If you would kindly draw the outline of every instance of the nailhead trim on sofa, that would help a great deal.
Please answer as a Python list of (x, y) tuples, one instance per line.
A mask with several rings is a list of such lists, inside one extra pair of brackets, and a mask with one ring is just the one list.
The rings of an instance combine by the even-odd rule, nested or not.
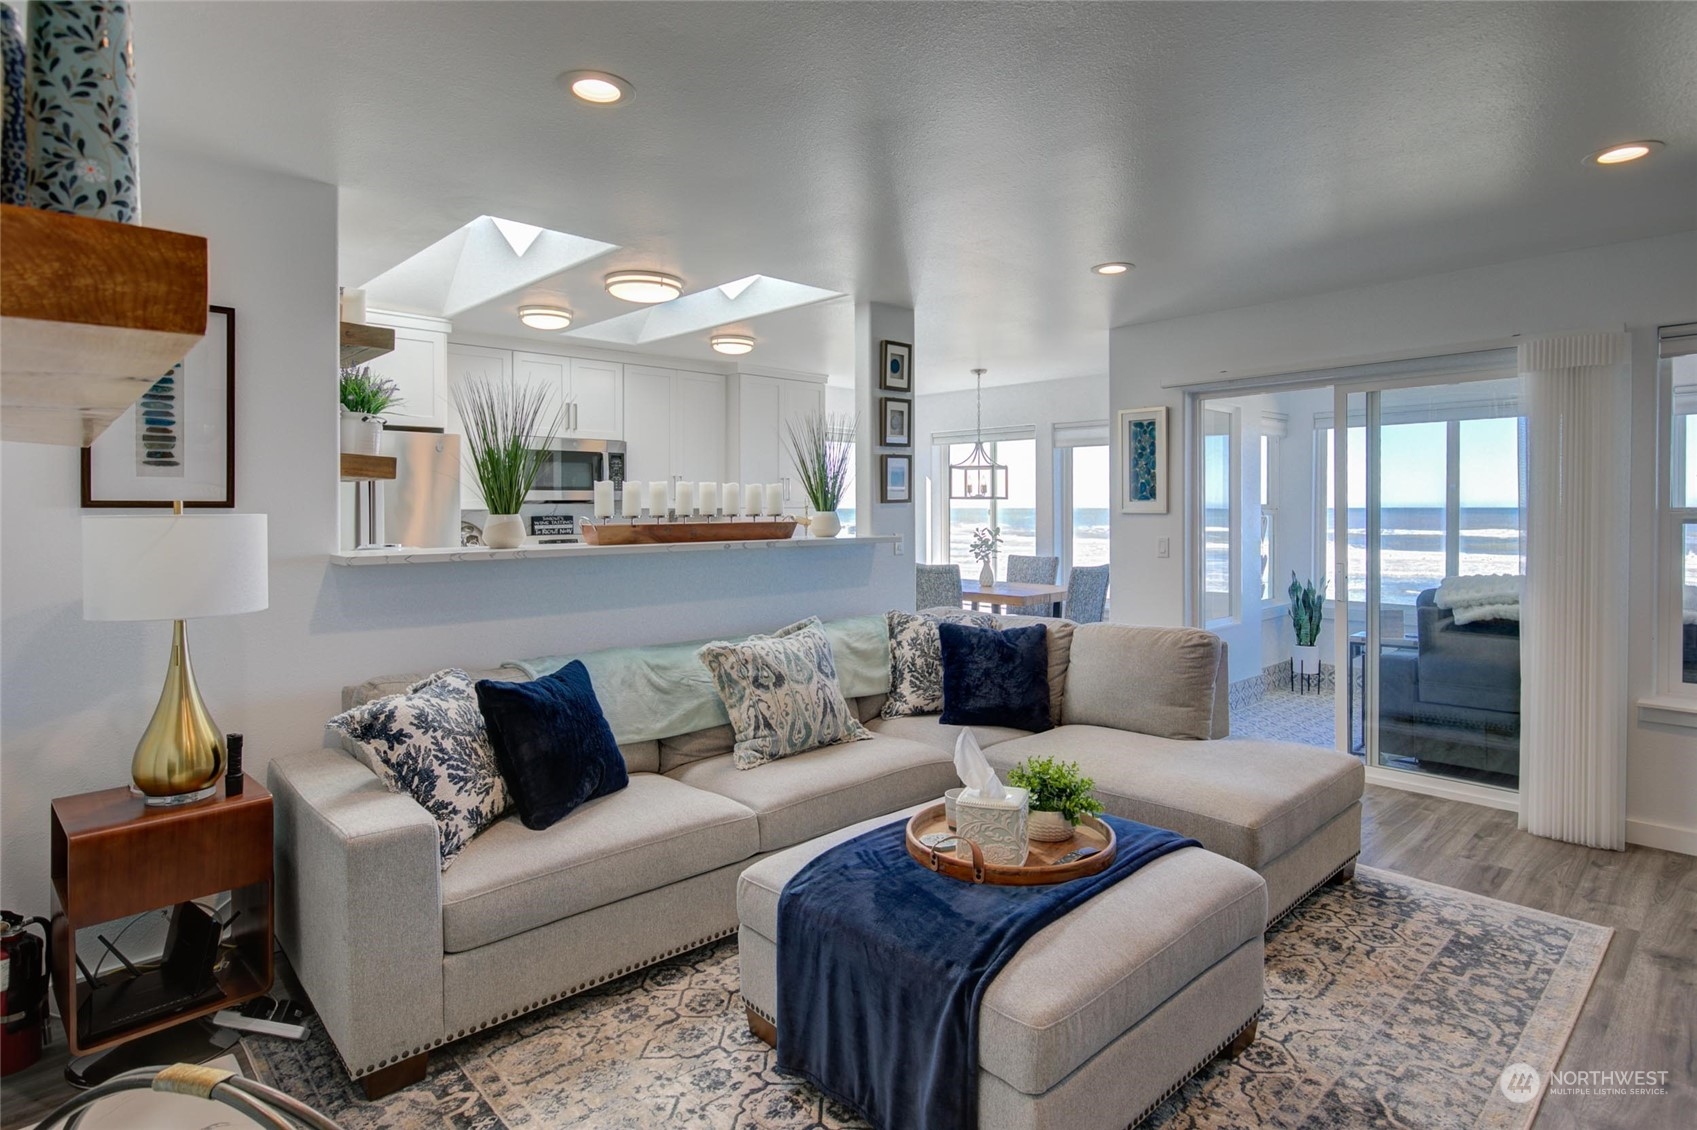
[(1259, 1010), (1234, 1032), (1217, 1046), (1139, 1114), (1127, 1124), (1127, 1130), (1132, 1130), (1146, 1119), (1164, 1102), (1179, 1090), (1197, 1074), (1211, 1063), (1258, 1020)]

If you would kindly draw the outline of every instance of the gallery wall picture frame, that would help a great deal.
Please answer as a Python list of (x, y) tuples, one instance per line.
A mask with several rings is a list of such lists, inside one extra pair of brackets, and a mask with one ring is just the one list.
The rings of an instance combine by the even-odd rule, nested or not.
[(880, 502), (886, 504), (904, 504), (912, 502), (911, 483), (911, 456), (903, 454), (886, 454), (881, 456), (881, 479)]
[(912, 344), (883, 339), (881, 343), (880, 360), (881, 364), (879, 388), (888, 391), (912, 393)]
[(905, 398), (881, 397), (879, 401), (880, 445), (888, 447), (911, 447), (913, 434), (912, 401)]
[(235, 338), (236, 312), (232, 307), (210, 305), (206, 335), (179, 363), (81, 452), (81, 507), (86, 508), (162, 508), (181, 500), (186, 508), (234, 508), (236, 488), (235, 443), (236, 363)]
[(1118, 438), (1120, 446), (1120, 465), (1118, 484), (1121, 514), (1166, 514), (1168, 510), (1168, 474), (1167, 407), (1122, 409), (1118, 414)]

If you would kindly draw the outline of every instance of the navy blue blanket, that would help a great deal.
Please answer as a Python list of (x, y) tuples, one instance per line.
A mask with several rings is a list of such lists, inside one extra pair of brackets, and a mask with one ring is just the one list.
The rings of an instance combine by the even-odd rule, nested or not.
[(991, 980), (1029, 938), (1094, 895), (1125, 878), (1156, 858), (1198, 841), (1132, 821), (1103, 816), (1115, 831), (1119, 847), (1113, 864), (1094, 876), (1050, 886), (1020, 887), (976, 885), (933, 873), (907, 855), (904, 819), (871, 831), (820, 854), (787, 883), (780, 897), (777, 928), (778, 1068), (801, 1075), (884, 1130), (960, 1130), (977, 1125), (978, 1005)]

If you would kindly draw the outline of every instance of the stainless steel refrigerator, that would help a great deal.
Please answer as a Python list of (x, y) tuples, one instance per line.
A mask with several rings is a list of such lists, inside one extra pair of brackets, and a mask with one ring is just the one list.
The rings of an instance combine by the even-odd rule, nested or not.
[(385, 429), (380, 454), (396, 458), (396, 479), (378, 482), (375, 489), (366, 482), (354, 483), (352, 544), (358, 547), (389, 545), (410, 548), (459, 547), (461, 518), (460, 506), (461, 436), (436, 432)]

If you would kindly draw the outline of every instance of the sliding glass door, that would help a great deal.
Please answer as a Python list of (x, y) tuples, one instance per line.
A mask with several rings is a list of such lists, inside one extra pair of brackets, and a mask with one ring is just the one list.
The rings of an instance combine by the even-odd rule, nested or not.
[(1338, 704), (1349, 750), (1363, 754), (1370, 766), (1429, 774), (1496, 788), (1518, 788), (1520, 738), (1520, 584), (1525, 572), (1525, 435), (1516, 377), (1432, 383), (1337, 386), (1334, 406), (1350, 426), (1330, 429), (1334, 449), (1328, 481), (1327, 540), (1341, 584), (1333, 586), (1344, 625), (1338, 656), (1348, 682)]

